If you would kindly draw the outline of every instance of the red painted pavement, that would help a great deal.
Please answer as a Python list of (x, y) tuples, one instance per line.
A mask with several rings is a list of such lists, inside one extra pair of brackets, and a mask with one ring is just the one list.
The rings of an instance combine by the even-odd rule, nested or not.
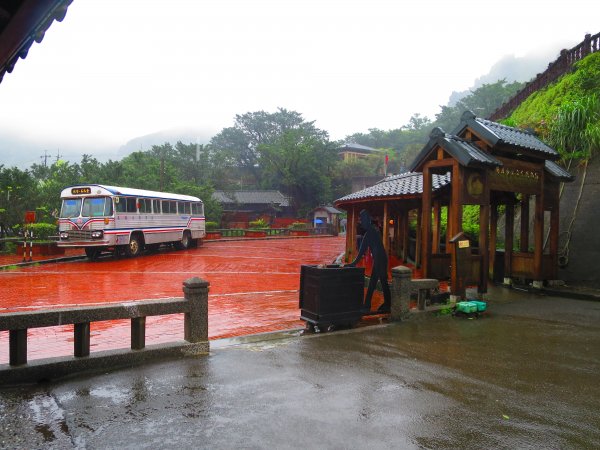
[[(201, 248), (184, 251), (166, 251), (131, 259), (104, 258), (97, 262), (80, 261), (21, 268), (0, 272), (1, 297), (0, 313), (55, 307), (64, 307), (182, 296), (182, 281), (195, 275), (210, 282), (209, 303), (209, 338), (213, 339), (302, 327), (305, 323), (299, 320), (298, 297), (300, 264), (330, 264), (344, 249), (344, 237), (208, 242)], [(28, 330), (28, 359), (73, 354), (72, 326)], [(91, 323), (91, 351), (129, 347), (130, 320)], [(146, 341), (150, 344), (183, 339), (183, 314), (169, 316), (147, 317)], [(0, 332), (0, 364), (8, 362), (8, 331)]]

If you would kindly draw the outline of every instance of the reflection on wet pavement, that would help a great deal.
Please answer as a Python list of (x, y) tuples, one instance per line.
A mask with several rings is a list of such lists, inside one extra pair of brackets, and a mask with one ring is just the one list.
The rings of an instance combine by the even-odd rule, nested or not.
[[(182, 296), (182, 281), (195, 275), (210, 282), (209, 305), (209, 339), (302, 327), (304, 323), (299, 320), (298, 299), (300, 264), (331, 263), (344, 249), (344, 237), (322, 238), (211, 242), (200, 248), (186, 251), (165, 251), (132, 259), (103, 258), (97, 262), (81, 261), (23, 268), (0, 272), (3, 296), (0, 312), (11, 312), (53, 307), (64, 307)], [(32, 329), (28, 331), (28, 358), (33, 359), (42, 357), (73, 355), (73, 325), (46, 329)], [(129, 344), (130, 320), (91, 323), (91, 351), (119, 348)], [(183, 315), (147, 317), (147, 345), (183, 339)], [(0, 364), (8, 361), (8, 332), (0, 332)]]

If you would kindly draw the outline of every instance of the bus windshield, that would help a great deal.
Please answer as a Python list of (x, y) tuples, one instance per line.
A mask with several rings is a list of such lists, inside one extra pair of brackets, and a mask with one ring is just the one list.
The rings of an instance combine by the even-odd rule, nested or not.
[(84, 198), (82, 210), (82, 217), (99, 217), (110, 216), (113, 214), (112, 205), (112, 199), (109, 197), (87, 197), (89, 198)]
[(82, 200), (79, 198), (72, 199), (63, 199), (61, 209), (60, 217), (65, 218), (69, 218), (78, 217), (80, 213)]

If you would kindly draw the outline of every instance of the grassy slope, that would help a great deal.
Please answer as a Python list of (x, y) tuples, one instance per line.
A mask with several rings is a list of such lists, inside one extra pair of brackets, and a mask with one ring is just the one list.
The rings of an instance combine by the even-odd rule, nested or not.
[(547, 125), (553, 120), (560, 106), (576, 99), (600, 92), (600, 52), (595, 52), (576, 64), (572, 72), (566, 74), (557, 81), (544, 89), (534, 93), (513, 112), (506, 122), (515, 126), (534, 129), (543, 137), (546, 133)]

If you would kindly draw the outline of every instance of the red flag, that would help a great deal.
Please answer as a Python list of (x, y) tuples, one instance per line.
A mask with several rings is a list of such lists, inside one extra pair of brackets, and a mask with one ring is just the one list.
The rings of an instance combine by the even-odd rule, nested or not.
[(387, 166), (389, 159), (389, 157), (387, 153), (385, 156), (385, 163)]

